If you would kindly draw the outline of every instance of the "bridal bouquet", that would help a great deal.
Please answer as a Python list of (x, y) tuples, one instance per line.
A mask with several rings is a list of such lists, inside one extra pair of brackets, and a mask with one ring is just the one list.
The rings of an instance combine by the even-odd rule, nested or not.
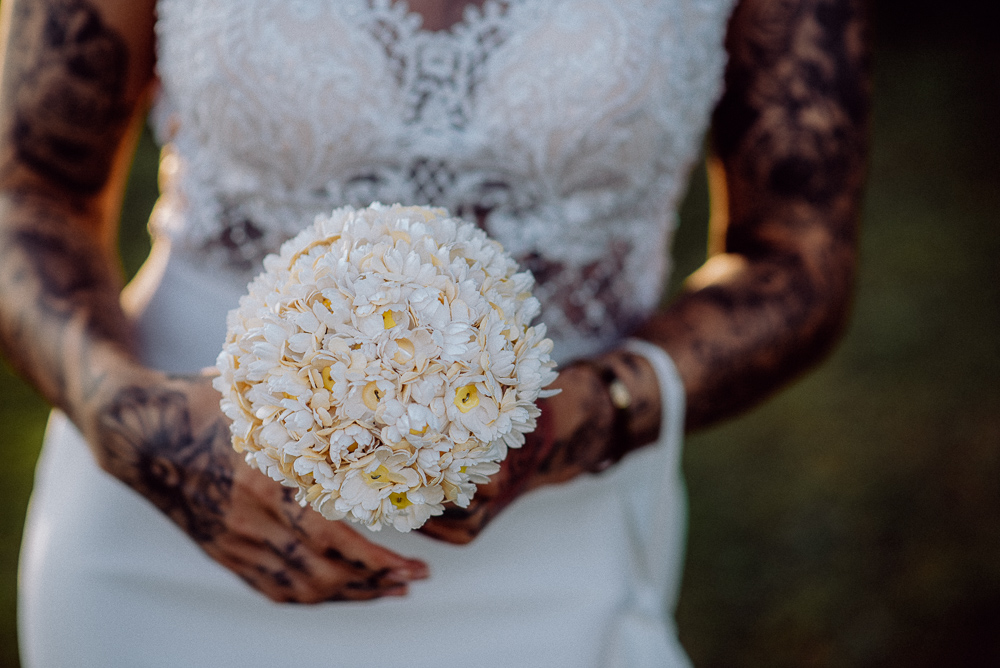
[(264, 260), (265, 271), (252, 281), (238, 308), (228, 314), (228, 337), (216, 363), (220, 372), (213, 385), (222, 393), (222, 409), (232, 422), (233, 445), (251, 465), (299, 492), (296, 497), (332, 520), (347, 518), (377, 530), (387, 524), (406, 532), (443, 512), (443, 501), (466, 507), (480, 484), (497, 471), (509, 448), (521, 446), (539, 416), (536, 399), (553, 393), (542, 389), (556, 377), (544, 325), (529, 325), (539, 310), (530, 273), (517, 271), (516, 263), (480, 229), (437, 208), (372, 205), (366, 209), (343, 208), (323, 217)]

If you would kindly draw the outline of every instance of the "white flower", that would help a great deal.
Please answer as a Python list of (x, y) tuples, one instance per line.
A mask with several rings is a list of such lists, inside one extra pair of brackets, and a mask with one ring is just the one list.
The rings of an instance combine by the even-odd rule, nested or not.
[(441, 515), (444, 510), (442, 503), (444, 499), (444, 493), (441, 486), (436, 484), (429, 486), (420, 486), (406, 492), (392, 493), (382, 501), (382, 515), (391, 517), (393, 527), (402, 532), (406, 532), (420, 527), (432, 516)]
[(333, 520), (348, 518), (376, 530), (386, 525), (408, 532), (443, 511), (445, 501), (467, 506), (477, 487), (496, 472), (509, 447), (519, 447), (540, 414), (535, 403), (555, 376), (544, 326), (530, 326), (540, 306), (530, 293), (534, 280), (481, 230), (436, 208), (375, 205), (363, 210), (344, 208), (322, 217), (264, 261), (265, 272), (254, 279), (238, 307), (227, 316), (228, 337), (217, 362), (220, 374), (212, 383), (222, 394), (221, 408), (232, 421), (233, 444), (255, 468), (298, 491), (296, 498)]

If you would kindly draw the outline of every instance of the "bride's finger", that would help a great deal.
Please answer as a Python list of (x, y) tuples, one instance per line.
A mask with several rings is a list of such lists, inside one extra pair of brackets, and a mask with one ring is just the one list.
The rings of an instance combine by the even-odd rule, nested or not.
[(418, 530), (422, 533), (440, 541), (458, 545), (468, 544), (478, 536), (489, 520), (488, 507), (483, 503), (476, 504), (475, 500), (468, 508), (448, 507), (442, 515), (430, 519)]
[(279, 487), (280, 499), (273, 510), (279, 521), (287, 525), (307, 545), (334, 565), (340, 564), (356, 568), (364, 567), (374, 571), (386, 571), (390, 578), (400, 583), (427, 577), (428, 571), (426, 564), (420, 560), (404, 557), (369, 541), (345, 523), (326, 519), (313, 509), (301, 506), (295, 499), (294, 491), (288, 488)]
[(242, 520), (236, 523), (213, 543), (210, 552), (215, 554), (218, 561), (232, 570), (253, 587), (276, 602), (315, 603), (334, 600), (366, 600), (383, 596), (404, 595), (409, 579), (401, 577), (388, 567), (377, 567), (360, 559), (347, 557), (339, 548), (318, 546), (298, 529), (288, 526), (267, 506), (241, 512)]
[(318, 567), (318, 559), (307, 554), (297, 541), (278, 542), (272, 539), (227, 534), (216, 544), (217, 560), (254, 588), (275, 602), (297, 602), (304, 603), (315, 602), (313, 576)]
[(312, 547), (332, 564), (341, 564), (353, 567), (363, 566), (374, 572), (385, 572), (385, 580), (403, 583), (426, 578), (430, 574), (427, 565), (421, 560), (405, 557), (372, 542), (343, 522), (329, 521), (310, 509), (302, 516), (301, 525), (308, 537), (308, 541)]
[(388, 579), (385, 571), (372, 571), (367, 568), (344, 564), (333, 565), (323, 557), (306, 549), (296, 539), (281, 544), (274, 541), (230, 538), (231, 550), (219, 560), (251, 586), (275, 602), (313, 604), (326, 601), (365, 600), (386, 596), (403, 595), (407, 592), (406, 585)]
[[(406, 584), (415, 579), (427, 577), (427, 566), (421, 561), (404, 557), (372, 543), (344, 523), (327, 520), (314, 510), (297, 504), (293, 491), (258, 475), (253, 481), (258, 491), (266, 500), (256, 510), (263, 516), (257, 518), (259, 535), (264, 536), (273, 545), (288, 553), (289, 558), (306, 558), (310, 568), (311, 589), (297, 594), (296, 600), (307, 602), (326, 600), (362, 600), (388, 595), (406, 594)], [(291, 548), (299, 545), (303, 548), (301, 556)]]

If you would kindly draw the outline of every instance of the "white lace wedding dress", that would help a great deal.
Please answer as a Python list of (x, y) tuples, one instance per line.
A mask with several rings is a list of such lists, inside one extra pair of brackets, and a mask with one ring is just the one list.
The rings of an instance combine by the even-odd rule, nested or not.
[[(614, 346), (657, 305), (667, 269), (674, 213), (721, 85), (724, 31), (732, 0), (489, 0), (445, 32), (421, 30), (419, 16), (391, 0), (158, 0), (158, 60), (163, 89), (153, 117), (160, 139), (171, 147), (163, 159), (164, 193), (151, 221), (154, 234), (170, 244), (169, 260), (138, 278), (149, 297), (139, 321), (145, 361), (168, 371), (190, 372), (213, 363), (224, 337), (225, 319), (265, 254), (320, 213), (344, 204), (432, 203), (477, 221), (533, 272), (557, 358), (567, 360)], [(671, 622), (683, 555), (684, 495), (678, 468), (682, 408), (673, 400), (662, 440), (606, 472), (521, 497), (470, 546), (456, 547), (387, 529), (373, 538), (391, 549), (429, 561), (433, 577), (413, 586), (409, 598), (307, 607), (271, 604), (213, 561), (147, 502), (98, 469), (73, 426), (55, 413), (44, 447), (24, 545), (20, 621), (25, 663), (32, 668), (75, 666), (365, 666), (642, 667), (688, 665)], [(677, 378), (661, 369), (665, 393), (678, 396)]]

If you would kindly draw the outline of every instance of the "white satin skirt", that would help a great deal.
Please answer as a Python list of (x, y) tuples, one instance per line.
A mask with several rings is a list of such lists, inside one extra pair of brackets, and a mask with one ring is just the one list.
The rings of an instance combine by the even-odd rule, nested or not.
[[(361, 603), (330, 603), (311, 606), (272, 603), (215, 562), (146, 500), (96, 466), (80, 434), (60, 412), (52, 415), (37, 473), (21, 557), (19, 616), (22, 659), (26, 668), (133, 668), (319, 666), (436, 668), (453, 665), (506, 668), (658, 668), (691, 665), (677, 640), (672, 617), (681, 574), (685, 521), (685, 496), (679, 468), (683, 413), (683, 400), (667, 402), (661, 442), (633, 454), (607, 472), (534, 492), (517, 500), (469, 546), (451, 546), (416, 533), (400, 534), (389, 528), (370, 537), (400, 554), (426, 559), (432, 577), (411, 585), (409, 596)], [(139, 324), (146, 362), (168, 371), (191, 372), (212, 364), (225, 336), (225, 314), (236, 305), (241, 287), (221, 284), (218, 274), (173, 256), (142, 279), (150, 288)], [(681, 397), (676, 372), (660, 379), (667, 396)]]

